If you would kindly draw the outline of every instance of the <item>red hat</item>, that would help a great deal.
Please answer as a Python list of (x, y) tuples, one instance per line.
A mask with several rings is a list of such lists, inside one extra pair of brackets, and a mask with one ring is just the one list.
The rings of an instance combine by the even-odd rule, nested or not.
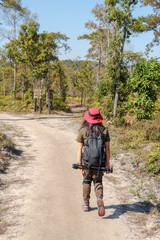
[(85, 120), (89, 123), (93, 124), (100, 123), (103, 121), (103, 117), (101, 115), (99, 111), (99, 109), (95, 108), (90, 108), (88, 112), (87, 110), (84, 115)]

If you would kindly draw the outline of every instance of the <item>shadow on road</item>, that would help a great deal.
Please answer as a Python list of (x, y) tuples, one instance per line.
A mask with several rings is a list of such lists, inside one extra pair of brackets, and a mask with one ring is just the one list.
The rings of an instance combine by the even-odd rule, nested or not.
[(155, 205), (149, 202), (136, 202), (138, 203), (130, 204), (122, 204), (106, 206), (105, 208), (106, 210), (109, 209), (115, 209), (114, 213), (113, 214), (106, 217), (103, 218), (105, 219), (117, 219), (122, 215), (127, 212), (145, 213), (150, 213), (150, 212), (153, 208), (157, 208), (157, 209), (160, 213), (160, 205)]
[[(160, 214), (160, 204), (156, 205), (153, 204), (149, 202), (136, 202), (138, 203), (130, 204), (121, 204), (115, 205), (105, 206), (105, 210), (110, 209), (115, 209), (114, 213), (108, 216), (102, 218), (105, 219), (117, 219), (122, 215), (127, 212), (144, 213), (148, 214), (150, 213), (152, 209), (156, 208)], [(93, 211), (97, 210), (97, 206), (96, 208), (91, 208), (91, 211)]]

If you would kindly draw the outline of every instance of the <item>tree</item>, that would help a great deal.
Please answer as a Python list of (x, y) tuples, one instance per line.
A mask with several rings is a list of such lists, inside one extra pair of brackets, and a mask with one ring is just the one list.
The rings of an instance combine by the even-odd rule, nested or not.
[[(110, 85), (110, 94), (114, 103), (113, 110), (113, 117), (115, 118), (117, 114), (117, 109), (119, 101), (124, 101), (124, 95), (127, 96), (126, 88), (128, 72), (128, 67), (124, 64), (130, 60), (126, 60), (128, 55), (133, 56), (133, 54), (125, 54), (125, 45), (128, 40), (133, 32), (136, 32), (136, 27), (141, 32), (145, 31), (146, 26), (141, 19), (133, 17), (133, 13), (134, 9), (138, 2), (138, 0), (105, 0), (103, 5), (96, 5), (92, 12), (95, 16), (97, 23), (90, 21), (86, 23), (86, 27), (95, 30), (90, 34), (85, 34), (78, 38), (82, 39), (86, 39), (90, 40), (91, 47), (89, 50), (89, 55), (94, 59), (98, 60), (99, 63), (97, 75), (97, 79), (98, 83), (103, 85), (102, 88), (104, 88), (104, 84)], [(100, 81), (100, 70), (102, 62), (106, 64), (106, 72), (105, 77), (101, 78), (101, 84)]]
[(11, 84), (9, 80), (10, 80), (10, 65), (7, 61), (7, 58), (6, 53), (1, 51), (0, 67), (0, 71), (1, 79), (3, 87), (2, 92), (3, 90), (3, 95), (6, 96), (6, 93), (10, 91), (11, 91)]
[(12, 63), (14, 67), (14, 80), (12, 92), (15, 100), (16, 94), (16, 82), (17, 70), (17, 66), (19, 62), (20, 57), (19, 54), (16, 44), (16, 40), (14, 40), (9, 43), (5, 45), (5, 47), (7, 51), (6, 53), (8, 58), (11, 64)]
[[(5, 24), (12, 28), (10, 29), (12, 30), (1, 29), (1, 35), (5, 38), (11, 41), (13, 40), (15, 41), (17, 37), (17, 30), (20, 24), (20, 22), (23, 17), (25, 13), (25, 9), (21, 7), (21, 0), (13, 1), (9, 0), (11, 1), (2, 1), (5, 3), (1, 5), (1, 9), (3, 13), (3, 17)], [(14, 61), (14, 83), (13, 94), (15, 100), (16, 94), (16, 84), (17, 68), (16, 61)]]
[(142, 21), (141, 21), (137, 19), (132, 16), (133, 11), (138, 2), (138, 0), (127, 0), (129, 1), (123, 0), (107, 0), (105, 1), (106, 7), (106, 21), (109, 23), (114, 23), (115, 28), (115, 32), (111, 41), (110, 44), (108, 55), (109, 55), (109, 64), (106, 65), (108, 66), (112, 65), (112, 67), (110, 73), (110, 78), (114, 81), (115, 85), (114, 103), (113, 116), (115, 118), (117, 114), (118, 100), (119, 102), (120, 94), (120, 88), (121, 84), (123, 81), (124, 64), (124, 60), (125, 44), (127, 40), (135, 30), (135, 28), (138, 24), (139, 30), (144, 31), (145, 26), (142, 25)]
[(14, 0), (0, 0), (0, 6), (5, 8), (9, 8), (16, 9), (18, 11), (22, 11), (22, 8), (18, 1)]
[(54, 91), (55, 92), (61, 97), (62, 101), (65, 101), (66, 99), (66, 95), (67, 87), (68, 87), (66, 82), (66, 78), (62, 65), (62, 63), (58, 61), (59, 62), (54, 63), (52, 66), (53, 71), (52, 74), (52, 78), (55, 80), (52, 80), (52, 88)]
[(91, 34), (83, 34), (85, 35), (79, 37), (78, 39), (86, 39), (90, 41), (90, 43), (91, 47), (89, 48), (87, 57), (98, 61), (97, 81), (97, 86), (100, 82), (101, 72), (101, 68), (102, 64), (106, 61), (107, 57), (107, 50), (109, 46), (109, 43), (112, 37), (112, 31), (113, 31), (111, 23), (106, 23), (105, 19), (106, 17), (106, 11), (105, 6), (101, 4), (98, 4), (93, 8), (92, 12), (94, 15), (96, 19), (96, 23), (92, 21), (87, 22), (85, 25), (85, 27), (89, 29), (94, 30)]
[(81, 97), (81, 105), (82, 105), (84, 101), (84, 105), (85, 104), (85, 100), (87, 95), (93, 94), (94, 87), (95, 83), (93, 77), (93, 72), (92, 67), (89, 63), (88, 61), (84, 61), (81, 65), (80, 67), (80, 71), (76, 73), (76, 80), (75, 84), (77, 89), (80, 93)]

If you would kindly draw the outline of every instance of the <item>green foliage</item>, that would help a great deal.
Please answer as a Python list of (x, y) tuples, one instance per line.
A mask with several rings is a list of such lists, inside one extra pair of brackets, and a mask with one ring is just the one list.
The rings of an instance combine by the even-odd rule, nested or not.
[(140, 191), (135, 189), (131, 189), (130, 192), (134, 195), (139, 197), (140, 195)]
[(143, 179), (141, 179), (140, 186), (139, 184), (138, 189), (131, 189), (130, 192), (134, 195), (139, 197), (140, 196), (140, 192), (143, 187)]
[(154, 35), (154, 37), (150, 44), (148, 45), (149, 49), (156, 45), (160, 43), (160, 27), (159, 29), (160, 23), (160, 16), (159, 12), (160, 8), (160, 4), (159, 0), (141, 0), (142, 4), (142, 7), (147, 6), (148, 6), (153, 10), (152, 13), (148, 14), (147, 16), (139, 17), (139, 20), (143, 22), (143, 24), (145, 27), (145, 31), (152, 31)]
[(104, 96), (103, 96), (100, 98), (97, 97), (97, 94), (96, 94), (94, 99), (92, 99), (91, 103), (91, 107), (94, 107), (99, 108), (102, 114), (108, 118), (106, 119), (111, 119), (112, 117), (113, 103), (111, 99), (111, 96), (110, 95)]
[(155, 144), (153, 148), (152, 147), (152, 152), (149, 153), (147, 157), (147, 171), (152, 174), (155, 175), (160, 173), (160, 144)]
[(86, 61), (81, 65), (80, 70), (77, 74), (77, 79), (76, 86), (79, 91), (83, 94), (87, 94), (89, 92), (93, 90), (93, 86), (94, 82), (92, 78), (93, 72), (93, 70), (91, 66), (90, 66), (88, 61)]
[(49, 84), (52, 89), (54, 89), (54, 92), (60, 95), (63, 101), (67, 100), (66, 99), (66, 94), (68, 87), (65, 74), (63, 69), (62, 64), (61, 62), (57, 62), (54, 64), (52, 64), (52, 68), (53, 70), (51, 75), (52, 79), (55, 79), (51, 81), (53, 82), (52, 83), (50, 82)]
[(122, 102), (126, 100), (125, 98), (129, 95), (129, 89), (127, 85), (128, 73), (127, 67), (125, 64), (125, 57), (124, 50), (127, 39), (130, 37), (133, 30), (133, 25), (134, 19), (132, 15), (134, 8), (138, 1), (131, 1), (133, 2), (122, 0), (120, 1), (116, 0), (112, 1), (110, 0), (105, 1), (106, 7), (106, 22), (110, 24), (115, 24), (117, 29), (114, 32), (110, 41), (109, 46), (107, 53), (108, 53), (107, 68), (107, 77), (111, 79), (111, 93), (114, 100), (114, 104), (113, 117), (115, 118), (117, 115), (117, 108)]
[[(21, 29), (18, 38), (5, 45), (6, 52), (3, 52), (3, 58), (1, 61), (3, 65), (1, 69), (3, 80), (3, 85), (1, 89), (4, 93), (4, 95), (10, 94), (14, 95), (14, 100), (17, 93), (17, 101), (13, 101), (13, 103), (11, 106), (9, 101), (1, 101), (1, 109), (5, 110), (18, 111), (24, 111), (24, 109), (27, 111), (33, 109), (33, 90), (38, 89), (42, 89), (43, 93), (49, 89), (52, 89), (51, 85), (55, 83), (55, 78), (57, 78), (56, 85), (55, 93), (59, 94), (64, 102), (66, 98), (67, 85), (64, 72), (58, 61), (57, 54), (59, 53), (59, 49), (63, 47), (66, 50), (70, 49), (66, 43), (68, 39), (66, 35), (59, 33), (46, 33), (48, 32), (39, 33), (39, 25), (36, 21), (31, 21), (26, 25), (21, 25)], [(12, 82), (12, 78), (14, 78), (14, 82)], [(19, 102), (21, 98), (22, 102)], [(45, 99), (46, 103), (48, 101)], [(68, 107), (66, 106), (64, 109)], [(44, 101), (44, 95), (43, 98)]]
[(27, 98), (26, 101), (22, 102), (21, 100), (12, 100), (9, 96), (1, 97), (0, 95), (0, 111), (4, 111), (19, 112), (28, 112), (33, 111), (33, 100), (28, 102)]
[(12, 0), (1, 0), (0, 5), (1, 6), (5, 8), (11, 8), (15, 10), (15, 11), (19, 11), (23, 13), (24, 13), (24, 10), (21, 5), (20, 1)]
[(135, 67), (134, 73), (131, 79), (131, 81), (132, 91), (138, 93), (138, 98), (136, 102), (135, 103), (135, 110), (137, 117), (137, 119), (151, 119), (153, 111), (155, 110), (155, 102), (156, 102), (160, 84), (160, 63), (156, 60), (149, 60), (147, 61), (143, 59), (137, 63)]
[(33, 21), (27, 25), (23, 25), (21, 26), (21, 30), (19, 33), (19, 37), (17, 41), (17, 46), (18, 50), (20, 53), (20, 62), (21, 62), (26, 65), (33, 71), (32, 73), (34, 77), (42, 77), (46, 76), (47, 73), (49, 68), (49, 62), (57, 60), (57, 58), (55, 55), (58, 48), (58, 46), (56, 43), (56, 38), (65, 37), (59, 34), (58, 33), (58, 37), (55, 33), (48, 33), (44, 32), (40, 34), (39, 32), (38, 34), (39, 28), (39, 24)]
[(0, 132), (0, 172), (5, 172), (6, 167), (8, 166), (8, 162), (9, 158), (8, 159), (7, 154), (9, 157), (9, 153), (12, 152), (12, 154), (15, 148), (15, 146), (11, 139), (9, 138), (4, 134)]
[(52, 104), (53, 110), (61, 110), (66, 112), (70, 112), (71, 110), (69, 106), (68, 107), (67, 103), (64, 102), (62, 98), (58, 95), (57, 94), (53, 94), (53, 100)]
[(31, 104), (33, 101), (33, 90), (32, 89), (28, 89), (28, 90), (29, 91), (25, 92), (24, 97), (24, 101), (26, 104), (27, 105)]
[(113, 123), (116, 127), (121, 126), (125, 124), (125, 120), (124, 117), (120, 116), (122, 117), (119, 116), (117, 116), (113, 119)]

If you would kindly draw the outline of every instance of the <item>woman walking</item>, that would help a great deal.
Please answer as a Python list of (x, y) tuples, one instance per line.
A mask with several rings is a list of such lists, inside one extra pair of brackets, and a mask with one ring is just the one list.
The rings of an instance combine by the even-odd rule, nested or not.
[[(77, 153), (77, 158), (78, 164), (81, 164), (86, 165), (86, 161), (90, 169), (90, 167), (89, 160), (87, 160), (86, 159), (85, 147), (87, 150), (89, 143), (88, 145), (89, 138), (98, 138), (104, 142), (104, 146), (102, 146), (105, 153), (104, 156), (105, 159), (98, 159), (102, 161), (104, 161), (104, 166), (108, 169), (110, 169), (110, 139), (108, 131), (102, 124), (103, 119), (99, 111), (99, 109), (95, 108), (90, 108), (88, 112), (87, 110), (84, 115), (84, 119), (79, 131), (77, 139), (77, 144), (78, 148)], [(82, 208), (85, 212), (90, 210), (90, 204), (89, 202), (90, 198), (91, 186), (92, 180), (94, 184), (95, 194), (97, 199), (98, 213), (99, 216), (104, 216), (105, 212), (103, 200), (103, 186), (102, 181), (103, 173), (99, 171), (87, 170), (80, 169), (83, 176), (83, 198), (84, 202), (83, 203)], [(97, 142), (96, 144), (92, 144), (92, 152), (96, 152), (93, 148), (97, 146)]]

